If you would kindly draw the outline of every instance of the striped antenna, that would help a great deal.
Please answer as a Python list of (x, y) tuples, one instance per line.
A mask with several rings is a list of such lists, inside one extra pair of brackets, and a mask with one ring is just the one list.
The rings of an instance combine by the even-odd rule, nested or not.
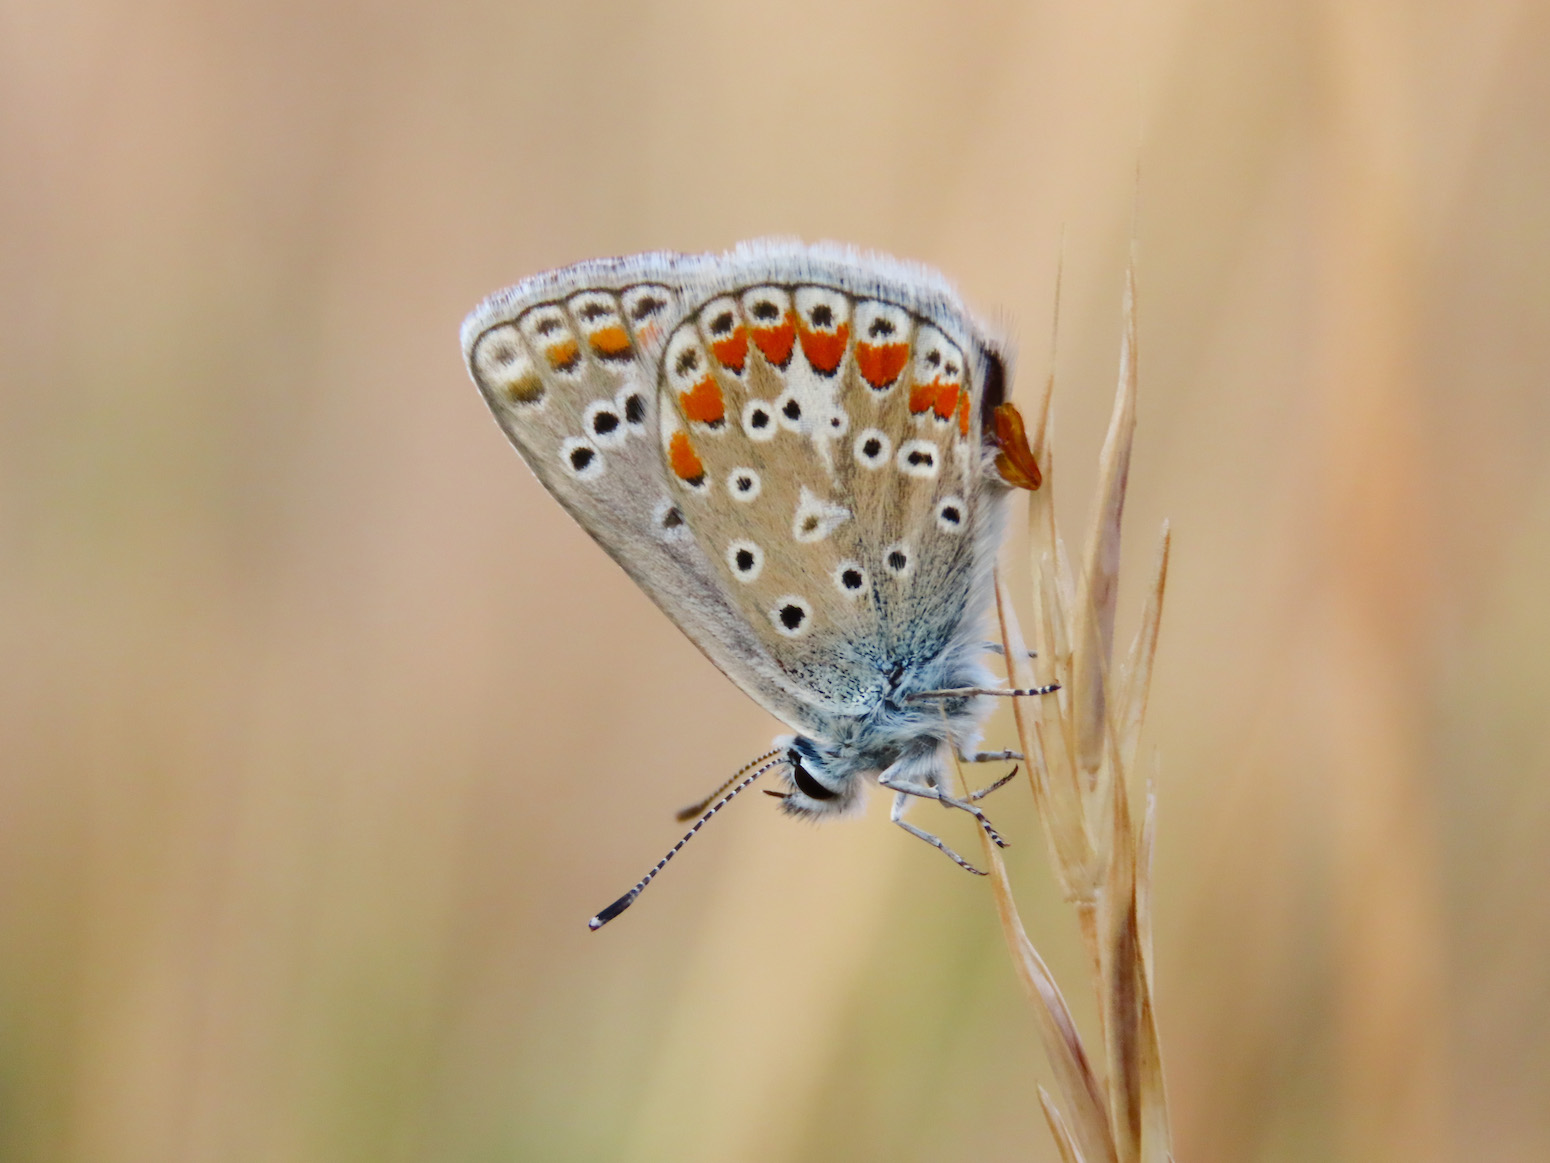
[(777, 748), (747, 763), (710, 794), (694, 804), (681, 809), (675, 814), (675, 818), (681, 822), (688, 821), (701, 813), (749, 770), (779, 754), (781, 750)]
[(655, 877), (703, 826), (713, 816), (732, 799), (752, 784), (768, 770), (786, 761), (783, 752), (776, 758), (770, 758), (742, 779), (704, 811), (688, 831), (631, 890), (601, 911), (588, 922), (588, 928), (594, 931), (615, 918), (628, 908)]

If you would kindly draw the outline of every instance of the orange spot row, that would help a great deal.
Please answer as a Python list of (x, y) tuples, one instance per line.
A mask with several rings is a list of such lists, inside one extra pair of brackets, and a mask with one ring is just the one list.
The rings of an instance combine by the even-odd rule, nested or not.
[(620, 326), (613, 326), (599, 329), (589, 337), (590, 346), (597, 355), (606, 359), (615, 359), (630, 351), (631, 343), (626, 330)]
[(872, 387), (880, 390), (886, 388), (895, 382), (906, 364), (909, 352), (909, 345), (905, 343), (882, 345), (874, 345), (862, 343), (856, 346), (856, 363), (862, 375)]
[(934, 414), (938, 419), (945, 420), (951, 418), (956, 407), (961, 390), (959, 385), (955, 383), (943, 383), (937, 380), (934, 407)]
[(546, 348), (545, 355), (551, 367), (555, 370), (565, 372), (573, 370), (579, 361), (580, 355), (578, 346), (574, 339), (564, 339)]
[(781, 368), (785, 367), (790, 358), (795, 341), (795, 325), (789, 312), (782, 323), (767, 328), (753, 327), (749, 329), (756, 345), (767, 361), (774, 366)]
[(838, 367), (848, 346), (849, 338), (849, 325), (842, 323), (831, 333), (801, 329), (801, 341), (804, 354), (812, 368), (823, 374), (832, 374)]
[(705, 473), (703, 464), (695, 452), (686, 433), (677, 430), (671, 437), (669, 448), (670, 466), (677, 477), (691, 484), (698, 484), (704, 477)]
[(715, 357), (721, 364), (732, 372), (740, 374), (744, 368), (748, 347), (748, 336), (746, 328), (738, 326), (730, 337), (711, 343), (711, 349)]
[(691, 421), (718, 426), (725, 419), (725, 407), (721, 391), (711, 375), (707, 375), (687, 391), (680, 392), (679, 398), (685, 417)]

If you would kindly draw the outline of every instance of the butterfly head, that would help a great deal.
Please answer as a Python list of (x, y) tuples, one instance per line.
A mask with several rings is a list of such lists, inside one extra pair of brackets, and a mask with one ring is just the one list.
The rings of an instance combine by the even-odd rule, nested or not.
[(784, 761), (780, 776), (782, 786), (778, 789), (767, 789), (768, 793), (781, 799), (782, 810), (791, 815), (814, 820), (846, 814), (861, 803), (862, 780), (856, 770), (806, 737), (786, 736), (776, 740), (784, 749)]

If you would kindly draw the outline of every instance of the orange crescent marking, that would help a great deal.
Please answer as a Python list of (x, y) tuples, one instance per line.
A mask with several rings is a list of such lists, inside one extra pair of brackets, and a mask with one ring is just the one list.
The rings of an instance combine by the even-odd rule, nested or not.
[(746, 328), (738, 327), (730, 337), (712, 343), (711, 348), (715, 357), (722, 365), (735, 373), (741, 373), (744, 367), (748, 348), (748, 337)]
[(553, 369), (560, 371), (569, 371), (575, 368), (579, 359), (579, 348), (574, 339), (565, 339), (546, 348), (546, 358)]
[(704, 466), (693, 449), (687, 434), (682, 431), (676, 431), (671, 437), (669, 451), (670, 464), (675, 474), (681, 479), (691, 483), (695, 483), (704, 478)]
[(752, 337), (759, 350), (772, 365), (779, 367), (784, 366), (790, 358), (795, 341), (795, 328), (789, 312), (784, 322), (769, 328), (751, 328)]
[(801, 329), (801, 341), (804, 354), (814, 369), (826, 374), (834, 372), (843, 358), (849, 342), (849, 324), (840, 324), (832, 334), (821, 332), (810, 331), (805, 328)]
[(937, 418), (945, 420), (951, 417), (956, 407), (960, 388), (957, 383), (942, 383), (938, 381), (936, 388), (936, 395), (934, 403), (934, 413)]
[(970, 400), (968, 392), (965, 388), (960, 394), (958, 402), (958, 419), (960, 435), (967, 438), (970, 428)]
[(908, 344), (873, 345), (863, 343), (856, 346), (856, 363), (864, 378), (875, 388), (882, 389), (895, 382), (907, 362), (909, 349)]
[(915, 416), (931, 410), (935, 401), (939, 385), (938, 380), (923, 384), (919, 383), (912, 385), (909, 400), (909, 410)]
[(631, 346), (629, 337), (623, 326), (610, 326), (599, 330), (591, 335), (589, 341), (592, 348), (598, 355), (607, 358), (617, 357), (628, 351)]
[(720, 388), (708, 374), (689, 390), (678, 395), (685, 417), (692, 421), (713, 425), (721, 423), (725, 416), (724, 402)]

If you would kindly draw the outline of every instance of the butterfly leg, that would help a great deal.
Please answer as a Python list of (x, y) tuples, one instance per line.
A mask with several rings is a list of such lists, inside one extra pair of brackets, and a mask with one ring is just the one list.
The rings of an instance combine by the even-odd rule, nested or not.
[(983, 751), (961, 754), (960, 758), (963, 762), (974, 763), (1009, 761), (1020, 761), (1025, 758), (1021, 752), (1013, 750), (1002, 750), (1000, 751)]
[(988, 786), (978, 791), (969, 794), (968, 799), (971, 803), (979, 801), (1009, 783), (1017, 773), (1020, 767), (1014, 766), (1008, 773)]
[(999, 847), (1009, 847), (1008, 842), (1001, 837), (982, 810), (971, 803), (953, 797), (942, 791), (940, 787), (915, 783), (902, 776), (891, 776), (887, 771), (878, 777), (879, 784), (885, 788), (910, 796), (927, 799), (934, 799), (945, 806), (965, 811), (976, 819), (987, 835)]
[(945, 854), (962, 868), (975, 875), (987, 875), (972, 865), (950, 848), (939, 838), (911, 824), (903, 818), (912, 796), (911, 792), (897, 791), (890, 815), (890, 820), (912, 835), (927, 842)]

